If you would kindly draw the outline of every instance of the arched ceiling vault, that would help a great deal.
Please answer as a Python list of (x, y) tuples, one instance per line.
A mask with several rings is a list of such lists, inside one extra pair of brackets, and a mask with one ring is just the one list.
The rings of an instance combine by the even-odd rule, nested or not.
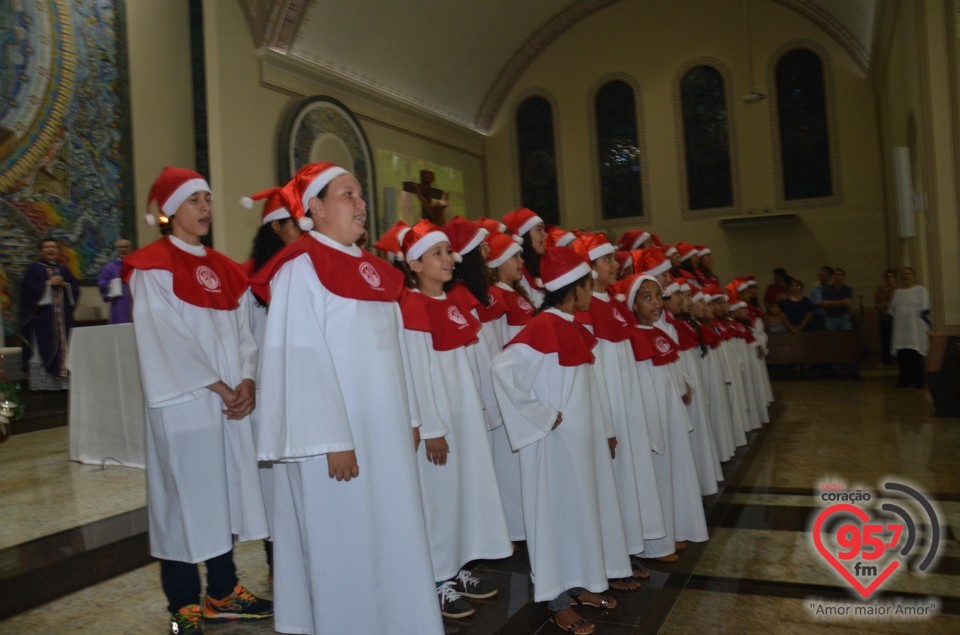
[[(480, 2), (451, 2), (447, 0), (419, 0), (401, 3), (390, 0), (359, 0), (335, 4), (318, 0), (241, 0), (255, 48), (271, 50), (317, 68), (480, 133), (487, 132), (514, 83), (541, 52), (574, 24), (613, 4), (638, 0), (487, 0)], [(864, 73), (868, 71), (877, 0), (765, 0), (778, 3), (818, 25), (849, 53)], [(740, 0), (729, 0), (732, 9), (743, 10)]]

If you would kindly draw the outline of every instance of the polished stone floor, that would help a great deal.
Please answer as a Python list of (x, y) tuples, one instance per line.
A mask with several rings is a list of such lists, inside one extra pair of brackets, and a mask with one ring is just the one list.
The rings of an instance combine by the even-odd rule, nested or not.
[[(751, 436), (751, 444), (724, 467), (727, 480), (721, 494), (705, 498), (711, 541), (689, 547), (679, 564), (654, 566), (653, 577), (637, 594), (617, 594), (622, 606), (608, 613), (586, 609), (583, 615), (599, 624), (598, 634), (636, 633), (707, 634), (720, 633), (960, 633), (960, 453), (960, 420), (927, 417), (924, 393), (910, 389), (896, 389), (889, 373), (867, 373), (859, 380), (780, 381), (775, 384), (777, 399), (771, 424)], [(22, 567), (30, 546), (45, 545), (37, 537), (52, 533), (68, 541), (58, 551), (92, 543), (74, 538), (77, 529), (118, 523), (133, 533), (142, 532), (143, 472), (120, 467), (82, 466), (68, 462), (65, 427), (12, 437), (0, 447), (0, 500), (4, 505), (4, 519), (0, 527), (0, 567), (6, 572), (15, 558)], [(887, 480), (913, 484), (930, 498), (944, 528), (937, 562), (927, 574), (898, 570), (867, 603), (856, 599), (847, 585), (813, 548), (812, 520), (826, 505), (818, 490), (822, 483), (841, 483), (877, 493)], [(163, 633), (166, 624), (157, 564), (151, 563), (0, 621), (0, 633)], [(532, 603), (524, 549), (505, 561), (477, 563), (476, 568), (502, 588), (499, 600), (479, 603), (476, 617), (446, 625), (450, 633), (519, 635), (562, 632), (546, 622), (544, 606)], [(262, 546), (252, 543), (237, 546), (237, 561), (244, 583), (269, 597), (270, 588)], [(938, 614), (917, 618), (820, 615), (834, 607), (932, 605)], [(228, 625), (207, 629), (216, 633), (271, 632), (272, 623), (247, 626)], [(919, 538), (912, 553), (925, 553), (928, 530), (919, 512), (902, 503), (917, 519)], [(0, 608), (9, 598), (0, 597)]]

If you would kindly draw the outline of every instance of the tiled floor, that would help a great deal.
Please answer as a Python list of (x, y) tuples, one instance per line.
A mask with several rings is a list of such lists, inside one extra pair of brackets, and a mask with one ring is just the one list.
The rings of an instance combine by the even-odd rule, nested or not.
[[(617, 594), (622, 606), (607, 613), (585, 609), (584, 616), (599, 623), (599, 634), (663, 632), (672, 634), (757, 633), (960, 633), (960, 471), (957, 467), (960, 420), (928, 418), (923, 392), (893, 388), (893, 378), (882, 372), (852, 380), (783, 381), (774, 385), (778, 398), (774, 420), (725, 469), (729, 479), (722, 494), (706, 499), (712, 540), (687, 549), (680, 564), (654, 566), (653, 578), (636, 594)], [(815, 551), (810, 530), (813, 517), (825, 506), (817, 488), (827, 481), (876, 490), (882, 478), (910, 481), (930, 495), (946, 528), (939, 562), (931, 573), (897, 572), (871, 600), (892, 605), (933, 599), (941, 614), (923, 619), (817, 616), (816, 607), (866, 605), (855, 599), (844, 582)], [(143, 473), (133, 469), (80, 466), (67, 462), (66, 432), (63, 428), (18, 436), (0, 446), (0, 497), (6, 512), (0, 531), (1, 547), (140, 507), (143, 503)], [(157, 564), (151, 564), (0, 622), (0, 633), (163, 633), (166, 623)], [(517, 635), (561, 633), (545, 621), (545, 607), (531, 603), (525, 553), (522, 549), (511, 559), (477, 565), (502, 590), (499, 599), (478, 604), (476, 617), (447, 625), (448, 633)], [(270, 589), (262, 546), (254, 543), (237, 546), (237, 561), (244, 583), (268, 596)], [(233, 633), (271, 632), (272, 622), (245, 626), (230, 625), (210, 628), (210, 632)]]

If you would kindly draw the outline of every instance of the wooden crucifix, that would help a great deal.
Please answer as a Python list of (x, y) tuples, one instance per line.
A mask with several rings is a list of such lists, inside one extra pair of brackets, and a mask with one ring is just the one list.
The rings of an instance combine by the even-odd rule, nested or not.
[(448, 193), (432, 186), (435, 180), (435, 172), (424, 168), (420, 173), (420, 183), (409, 181), (403, 183), (403, 191), (415, 194), (421, 203), (422, 218), (427, 219), (439, 226), (445, 225), (445, 212), (449, 206), (448, 199)]

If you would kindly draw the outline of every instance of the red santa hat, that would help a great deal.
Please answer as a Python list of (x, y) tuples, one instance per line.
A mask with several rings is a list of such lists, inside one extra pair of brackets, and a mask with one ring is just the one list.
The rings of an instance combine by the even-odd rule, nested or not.
[(692, 244), (685, 242), (678, 242), (675, 246), (680, 256), (681, 261), (685, 261), (697, 254), (697, 250)]
[(490, 251), (486, 263), (489, 268), (497, 268), (516, 254), (522, 251), (521, 246), (508, 235), (501, 232), (490, 237), (489, 243)]
[(727, 293), (723, 288), (716, 284), (710, 284), (704, 286), (702, 290), (703, 292), (705, 301), (715, 301), (720, 300), (727, 301), (728, 298)]
[(440, 243), (449, 242), (448, 236), (436, 225), (427, 219), (423, 219), (409, 229), (402, 240), (402, 246), (404, 257), (408, 263), (418, 259), (434, 246)]
[(616, 252), (616, 248), (607, 238), (604, 234), (600, 233), (585, 232), (580, 236), (579, 241), (583, 246), (587, 255), (587, 259), (591, 262), (595, 261), (605, 256)]
[(651, 238), (651, 234), (642, 230), (630, 230), (621, 235), (617, 242), (617, 245), (620, 250), (627, 251), (632, 251), (637, 249), (645, 242)]
[(402, 257), (402, 249), (401, 244), (406, 233), (410, 230), (410, 226), (403, 220), (397, 220), (394, 224), (383, 233), (378, 240), (373, 243), (374, 247), (384, 253), (390, 262), (394, 262), (397, 258)]
[(705, 297), (703, 292), (699, 289), (694, 291), (694, 292), (691, 296), (691, 303), (694, 303), (704, 301)]
[(489, 237), (497, 233), (503, 233), (508, 230), (507, 226), (498, 220), (485, 217), (480, 217), (476, 222), (479, 226), (487, 230)]
[(692, 287), (686, 278), (681, 276), (681, 277), (673, 279), (679, 284), (679, 290), (682, 292), (690, 292), (692, 289)]
[(745, 278), (746, 287), (755, 286), (758, 284), (756, 279), (755, 276), (751, 275), (746, 277)]
[(655, 276), (659, 275), (669, 270), (671, 266), (670, 260), (664, 255), (662, 251), (655, 247), (653, 248), (634, 250), (633, 254), (634, 266), (635, 271), (646, 275)]
[(545, 247), (568, 246), (578, 238), (575, 233), (555, 225), (545, 225), (546, 235)]
[(593, 271), (590, 265), (575, 251), (569, 247), (554, 247), (546, 249), (540, 261), (541, 278), (546, 291), (555, 291), (575, 282), (587, 275), (591, 275)]
[(331, 163), (319, 162), (317, 163), (309, 163), (300, 168), (288, 184), (284, 186), (290, 205), (291, 216), (296, 219), (301, 228), (306, 232), (314, 228), (314, 222), (306, 215), (309, 210), (309, 200), (317, 196), (335, 177), (350, 173), (343, 168)]
[(670, 296), (681, 291), (680, 284), (677, 279), (672, 279), (663, 289), (663, 295), (665, 298)]
[(266, 199), (261, 215), (261, 221), (264, 225), (276, 220), (281, 220), (285, 218), (290, 218), (289, 206), (286, 200), (283, 188), (279, 187), (275, 187), (265, 189), (255, 193), (248, 197), (241, 198), (240, 203), (243, 208), (252, 209), (254, 201)]
[(630, 251), (621, 251), (623, 250), (614, 252), (614, 255), (619, 265), (619, 271), (622, 273), (627, 268), (633, 266), (633, 253)]
[(659, 246), (664, 253), (664, 255), (669, 258), (674, 255), (680, 255), (676, 247), (665, 243), (660, 243)]
[(169, 217), (174, 216), (180, 205), (191, 196), (198, 192), (213, 192), (205, 178), (195, 171), (182, 168), (166, 166), (154, 182), (149, 193), (147, 204), (148, 212), (145, 216), (146, 223), (153, 226), (158, 220), (151, 210), (151, 206), (155, 204), (159, 211), (159, 220), (163, 223), (168, 222)]
[(641, 286), (644, 281), (652, 281), (660, 287), (660, 282), (653, 276), (636, 273), (628, 276), (620, 280), (610, 287), (610, 292), (619, 300), (632, 309), (636, 296)]
[(513, 234), (521, 237), (538, 225), (544, 223), (541, 217), (531, 210), (526, 208), (519, 208), (508, 213), (503, 216), (502, 221)]
[(697, 255), (701, 257), (707, 255), (712, 254), (712, 250), (708, 247), (703, 245), (694, 245), (697, 251)]
[(443, 226), (442, 230), (447, 235), (456, 261), (461, 262), (463, 256), (479, 246), (484, 240), (488, 234), (488, 230), (471, 221), (459, 216), (455, 216)]

